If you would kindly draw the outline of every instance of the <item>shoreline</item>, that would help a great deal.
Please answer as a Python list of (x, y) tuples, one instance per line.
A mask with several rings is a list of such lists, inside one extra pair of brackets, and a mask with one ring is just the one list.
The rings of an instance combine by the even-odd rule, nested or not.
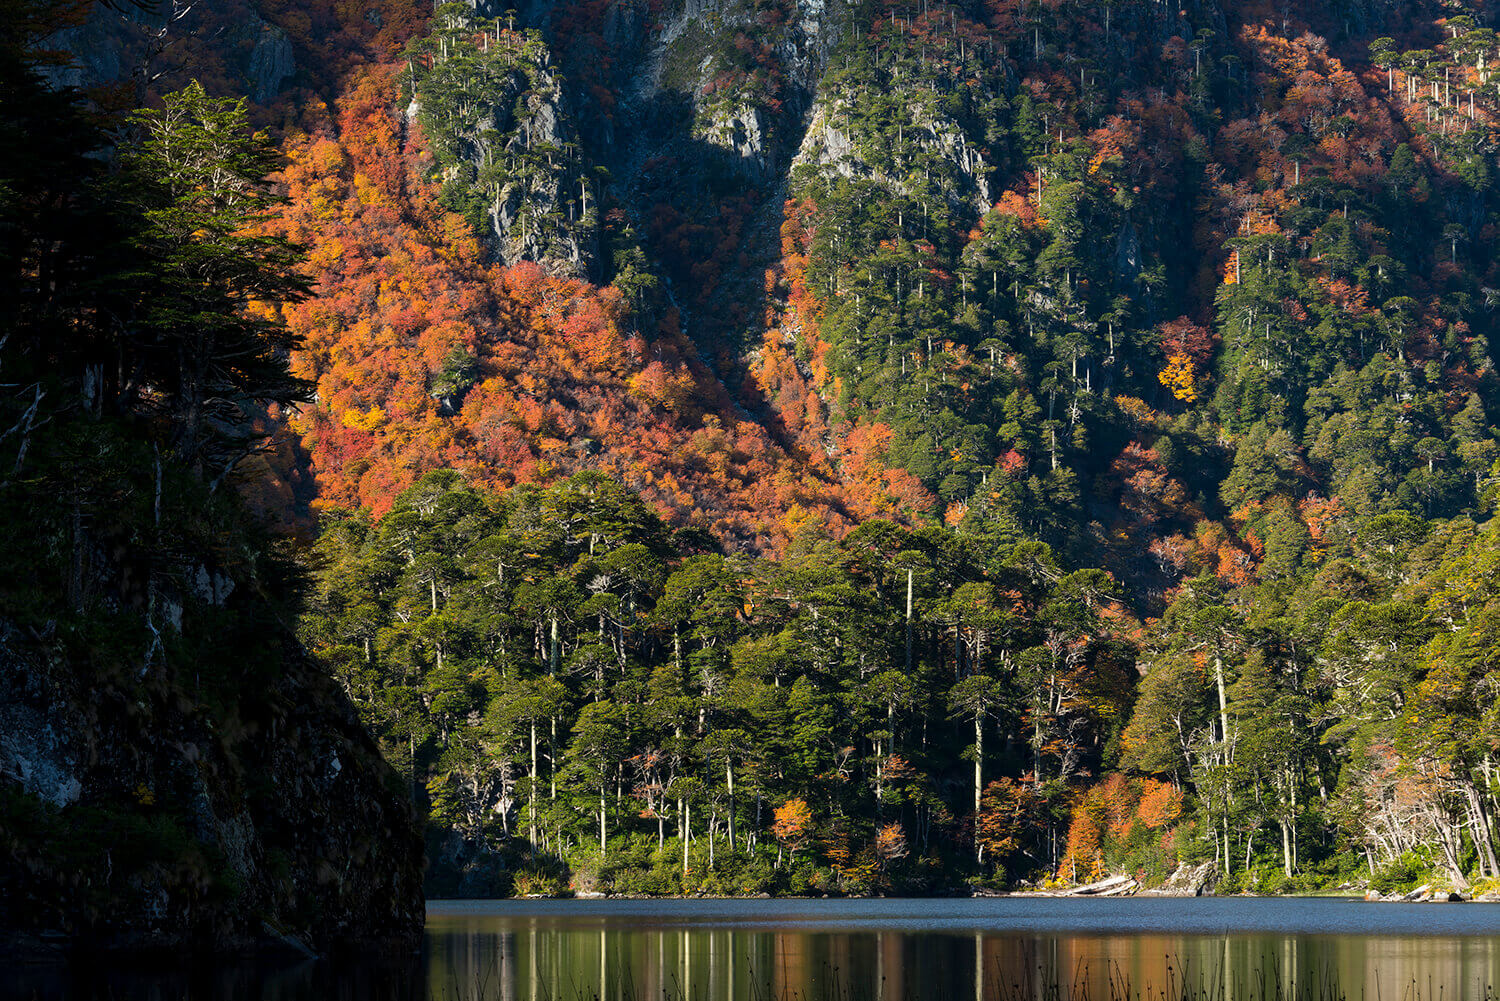
[(618, 901), (688, 902), (699, 901), (742, 902), (762, 900), (779, 901), (862, 901), (901, 900), (913, 901), (1010, 899), (1083, 900), (1182, 900), (1204, 898), (1219, 900), (1292, 900), (1301, 899), (1346, 900), (1365, 903), (1500, 903), (1500, 894), (1485, 894), (1473, 897), (1455, 893), (1449, 898), (1447, 891), (1418, 897), (1409, 895), (1372, 896), (1358, 889), (1333, 889), (1322, 891), (1279, 894), (1244, 893), (1218, 894), (1210, 891), (1199, 894), (1149, 889), (1114, 895), (1072, 892), (1065, 890), (1022, 890), (943, 894), (810, 895), (776, 894), (736, 895), (706, 894), (672, 895), (624, 894), (585, 892), (552, 895), (536, 894), (501, 897), (428, 897), (425, 903), (453, 904), (514, 901), (521, 902), (557, 901), (597, 902)]

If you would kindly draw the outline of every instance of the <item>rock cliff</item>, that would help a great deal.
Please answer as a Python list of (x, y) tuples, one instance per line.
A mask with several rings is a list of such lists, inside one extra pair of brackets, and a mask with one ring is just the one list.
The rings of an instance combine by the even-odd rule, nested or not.
[[(133, 632), (128, 612), (96, 624), (101, 635), (82, 638), (89, 625), (0, 621), (0, 898), (0, 950), (32, 954), (77, 945), (108, 948), (233, 950), (270, 945), (315, 953), (375, 945), (412, 946), (422, 921), (421, 849), (407, 797), (340, 691), (254, 598), (242, 592), (217, 607), (196, 597), (187, 601), (188, 630), (217, 632), (199, 638), (193, 658), (128, 669), (108, 653), (110, 631)], [(169, 625), (168, 645), (185, 643)]]
[(489, 234), (498, 257), (508, 265), (523, 260), (542, 261), (556, 271), (577, 276), (592, 276), (596, 266), (599, 216), (597, 185), (582, 157), (563, 88), (551, 62), (550, 50), (537, 33), (516, 31), (497, 20), (487, 21), (454, 4), (436, 14), (434, 33), (414, 47), (409, 63), (412, 99), (407, 112), (421, 124), (440, 167), (448, 201)]

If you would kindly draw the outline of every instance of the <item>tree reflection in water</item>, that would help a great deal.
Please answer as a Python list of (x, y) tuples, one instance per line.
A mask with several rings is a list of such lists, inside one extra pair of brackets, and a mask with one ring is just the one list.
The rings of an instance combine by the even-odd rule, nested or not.
[(59, 966), (0, 968), (0, 1001), (626, 1001), (1145, 1001), (1290, 1001), (1491, 999), (1500, 974), (1500, 907), (1492, 905), (1371, 905), (1350, 901), (1268, 900), (1166, 901), (1011, 900), (996, 901), (701, 901), (481, 902), (431, 905), (423, 954), (274, 964), (226, 963), (189, 968), (78, 961)]

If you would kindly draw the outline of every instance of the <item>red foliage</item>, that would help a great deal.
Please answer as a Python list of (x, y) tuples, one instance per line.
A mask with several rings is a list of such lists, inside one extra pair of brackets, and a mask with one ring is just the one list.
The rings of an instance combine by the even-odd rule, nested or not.
[[(293, 366), (316, 385), (317, 403), (289, 419), (311, 455), (321, 505), (362, 506), (383, 514), (399, 491), (432, 468), (451, 467), (492, 488), (553, 478), (587, 466), (611, 471), (677, 523), (694, 523), (758, 549), (776, 550), (795, 532), (811, 526), (837, 534), (847, 529), (844, 494), (820, 449), (793, 454), (738, 411), (669, 315), (650, 336), (628, 333), (622, 296), (614, 289), (550, 275), (537, 265), (492, 266), (464, 220), (440, 209), (435, 186), (423, 180), (431, 162), (417, 129), (405, 137), (393, 109), (393, 70), (369, 71), (339, 103), (332, 127), (289, 143), (290, 163), (282, 178), (290, 201), (268, 228), (309, 246), (315, 295), (283, 309), (288, 323), (305, 340)], [(457, 348), (473, 358), (474, 381), (467, 391), (439, 399), (433, 388)], [(817, 399), (805, 393), (799, 411), (817, 435), (826, 430)]]

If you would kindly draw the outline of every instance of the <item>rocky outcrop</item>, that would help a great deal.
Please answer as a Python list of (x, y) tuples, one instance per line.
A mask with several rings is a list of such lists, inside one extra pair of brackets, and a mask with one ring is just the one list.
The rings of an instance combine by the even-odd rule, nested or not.
[(825, 73), (791, 175), (849, 182), (928, 205), (940, 198), (957, 217), (975, 219), (990, 209), (996, 195), (991, 178), (996, 166), (990, 160), (986, 130), (993, 127), (994, 107), (1006, 90), (1005, 66), (990, 52), (953, 46), (943, 54), (950, 64), (962, 64), (966, 85), (955, 87), (951, 69), (937, 70), (924, 41), (895, 23), (877, 22), (853, 53)]
[(824, 177), (835, 176), (854, 181), (870, 181), (894, 193), (913, 196), (909, 175), (918, 157), (943, 166), (949, 177), (943, 186), (946, 199), (955, 210), (982, 215), (992, 205), (994, 196), (989, 179), (992, 168), (978, 146), (965, 133), (961, 125), (938, 111), (935, 102), (913, 101), (909, 106), (910, 120), (899, 128), (900, 142), (893, 147), (861, 134), (856, 97), (836, 91), (819, 101), (796, 159), (796, 166), (808, 166)]
[[(665, 20), (646, 65), (636, 78), (635, 97), (641, 104), (673, 92), (687, 95), (692, 105), (692, 137), (728, 153), (728, 161), (754, 181), (770, 181), (786, 163), (787, 145), (794, 146), (830, 52), (840, 32), (828, 15), (826, 0), (801, 0), (785, 7), (786, 21), (768, 25), (759, 5), (741, 0), (690, 0)], [(721, 53), (735, 50), (745, 44), (757, 48), (750, 67), (724, 65)]]
[[(463, 20), (441, 26), (425, 43), (433, 50), (429, 65), (419, 76), (408, 113), (419, 120), (437, 159), (452, 202), (465, 207), (479, 228), (487, 230), (498, 257), (508, 265), (524, 260), (540, 262), (554, 272), (580, 277), (593, 277), (597, 269), (599, 217), (597, 184), (583, 158), (561, 82), (552, 66), (549, 48), (535, 32), (522, 33), (488, 26), (476, 20)], [(474, 45), (474, 32), (480, 32), (484, 42)]]
[[(577, 145), (564, 104), (563, 94), (549, 70), (541, 69), (530, 94), (525, 96), (508, 130), (497, 122), (495, 132), (505, 136), (502, 154), (522, 168), (494, 191), (486, 211), (499, 255), (508, 265), (526, 259), (553, 264), (555, 270), (586, 277), (595, 270), (597, 250), (597, 196), (591, 197), (585, 166), (576, 153)], [(476, 142), (471, 149), (476, 158), (496, 153)], [(505, 106), (495, 104), (496, 119)]]
[[(48, 69), (49, 82), (55, 86), (86, 87), (111, 84), (133, 78), (145, 86), (147, 78), (164, 72), (173, 84), (184, 75), (223, 79), (232, 95), (244, 94), (260, 104), (274, 101), (297, 71), (294, 48), (286, 32), (261, 18), (246, 0), (220, 0), (187, 6), (169, 18), (163, 7), (95, 4), (82, 22), (54, 34), (45, 45), (72, 57)], [(174, 56), (178, 44), (190, 38), (197, 44), (193, 66), (181, 68)]]
[(246, 28), (246, 33), (251, 39), (251, 53), (245, 70), (251, 98), (258, 102), (268, 102), (281, 93), (284, 82), (295, 74), (296, 68), (293, 46), (283, 30), (253, 16)]
[(1153, 895), (1168, 896), (1198, 896), (1211, 895), (1218, 878), (1217, 865), (1212, 861), (1194, 865), (1180, 865), (1162, 885), (1146, 892)]
[(42, 630), (0, 620), (0, 900), (0, 953), (56, 951), (78, 944), (107, 948), (222, 951), (270, 946), (323, 953), (349, 947), (414, 945), (423, 920), (421, 845), (408, 799), (341, 692), (244, 591), (224, 601), (223, 646), (202, 634), (212, 604), (192, 600), (188, 614), (202, 658), (190, 672), (172, 658), (125, 670), (107, 654), (108, 638), (134, 635), (127, 611), (100, 622), (98, 642), (80, 645), (76, 627)]
[(774, 166), (774, 147), (770, 141), (765, 117), (758, 106), (746, 104), (727, 105), (717, 114), (712, 115), (701, 135), (707, 142), (726, 150), (757, 179), (768, 176)]

